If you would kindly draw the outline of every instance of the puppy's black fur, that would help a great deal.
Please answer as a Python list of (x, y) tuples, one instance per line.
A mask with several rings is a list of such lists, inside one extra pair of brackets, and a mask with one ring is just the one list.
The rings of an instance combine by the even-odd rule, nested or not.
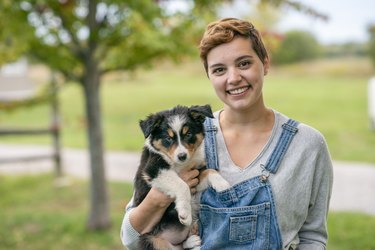
[[(211, 109), (209, 105), (204, 106), (194, 106), (190, 107), (180, 106), (154, 114), (149, 115), (145, 120), (140, 121), (140, 126), (146, 139), (141, 158), (141, 161), (135, 179), (135, 184), (134, 205), (137, 206), (142, 202), (152, 187), (156, 187), (159, 190), (165, 193), (176, 200), (167, 209), (160, 221), (148, 234), (141, 235), (139, 249), (173, 249), (168, 247), (168, 243), (172, 246), (180, 245), (184, 247), (183, 243), (187, 237), (192, 223), (192, 213), (190, 191), (189, 187), (178, 177), (178, 173), (184, 168), (198, 168), (205, 164), (204, 157), (204, 128), (203, 123), (206, 117), (213, 117)], [(186, 246), (186, 248), (194, 249), (194, 247)]]

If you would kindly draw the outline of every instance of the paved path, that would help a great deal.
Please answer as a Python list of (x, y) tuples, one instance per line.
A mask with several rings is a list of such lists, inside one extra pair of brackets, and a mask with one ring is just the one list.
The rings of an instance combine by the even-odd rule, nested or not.
[[(357, 211), (367, 213), (375, 216), (375, 165), (334, 161), (334, 180), (333, 191), (330, 209), (336, 211)], [(120, 152), (107, 152), (106, 157), (106, 174), (108, 179), (114, 181), (123, 181), (132, 182), (139, 162), (140, 153)], [(80, 178), (87, 178), (89, 174), (88, 154), (85, 150), (69, 149), (63, 149), (63, 170), (68, 176), (72, 176)], [(44, 160), (31, 162), (0, 164), (0, 174), (36, 174), (53, 171), (53, 165), (52, 160)], [(45, 153), (49, 151), (49, 147), (38, 146), (10, 145), (0, 144), (0, 162), (2, 157), (9, 157), (19, 155), (25, 155)]]

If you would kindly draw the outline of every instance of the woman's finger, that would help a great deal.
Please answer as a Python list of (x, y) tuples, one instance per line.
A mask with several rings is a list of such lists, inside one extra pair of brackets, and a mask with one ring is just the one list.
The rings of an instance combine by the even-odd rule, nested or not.
[(192, 188), (198, 185), (199, 183), (199, 179), (197, 178), (196, 178), (189, 180), (188, 183), (187, 183), (190, 188)]
[(199, 174), (199, 171), (195, 169), (183, 169), (179, 174), (180, 178), (186, 182), (188, 182), (192, 179), (197, 178)]

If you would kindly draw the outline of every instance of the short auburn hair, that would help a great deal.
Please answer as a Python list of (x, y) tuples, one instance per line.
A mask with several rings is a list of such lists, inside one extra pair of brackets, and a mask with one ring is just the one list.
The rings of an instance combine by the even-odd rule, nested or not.
[(231, 42), (234, 38), (239, 37), (247, 38), (251, 41), (252, 47), (264, 65), (264, 63), (266, 58), (268, 58), (268, 54), (261, 37), (260, 33), (255, 28), (253, 24), (247, 21), (242, 20), (234, 18), (226, 18), (213, 22), (207, 25), (206, 31), (204, 33), (199, 46), (200, 53), (200, 57), (204, 65), (206, 72), (208, 72), (208, 68), (207, 57), (208, 53), (214, 48), (222, 44)]

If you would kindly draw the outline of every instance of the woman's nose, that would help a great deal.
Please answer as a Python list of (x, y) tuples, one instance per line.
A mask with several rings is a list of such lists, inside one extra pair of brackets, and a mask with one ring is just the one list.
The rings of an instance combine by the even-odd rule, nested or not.
[(236, 84), (240, 82), (242, 78), (241, 74), (239, 70), (235, 68), (231, 69), (229, 69), (228, 72), (228, 77), (227, 82), (230, 84)]

